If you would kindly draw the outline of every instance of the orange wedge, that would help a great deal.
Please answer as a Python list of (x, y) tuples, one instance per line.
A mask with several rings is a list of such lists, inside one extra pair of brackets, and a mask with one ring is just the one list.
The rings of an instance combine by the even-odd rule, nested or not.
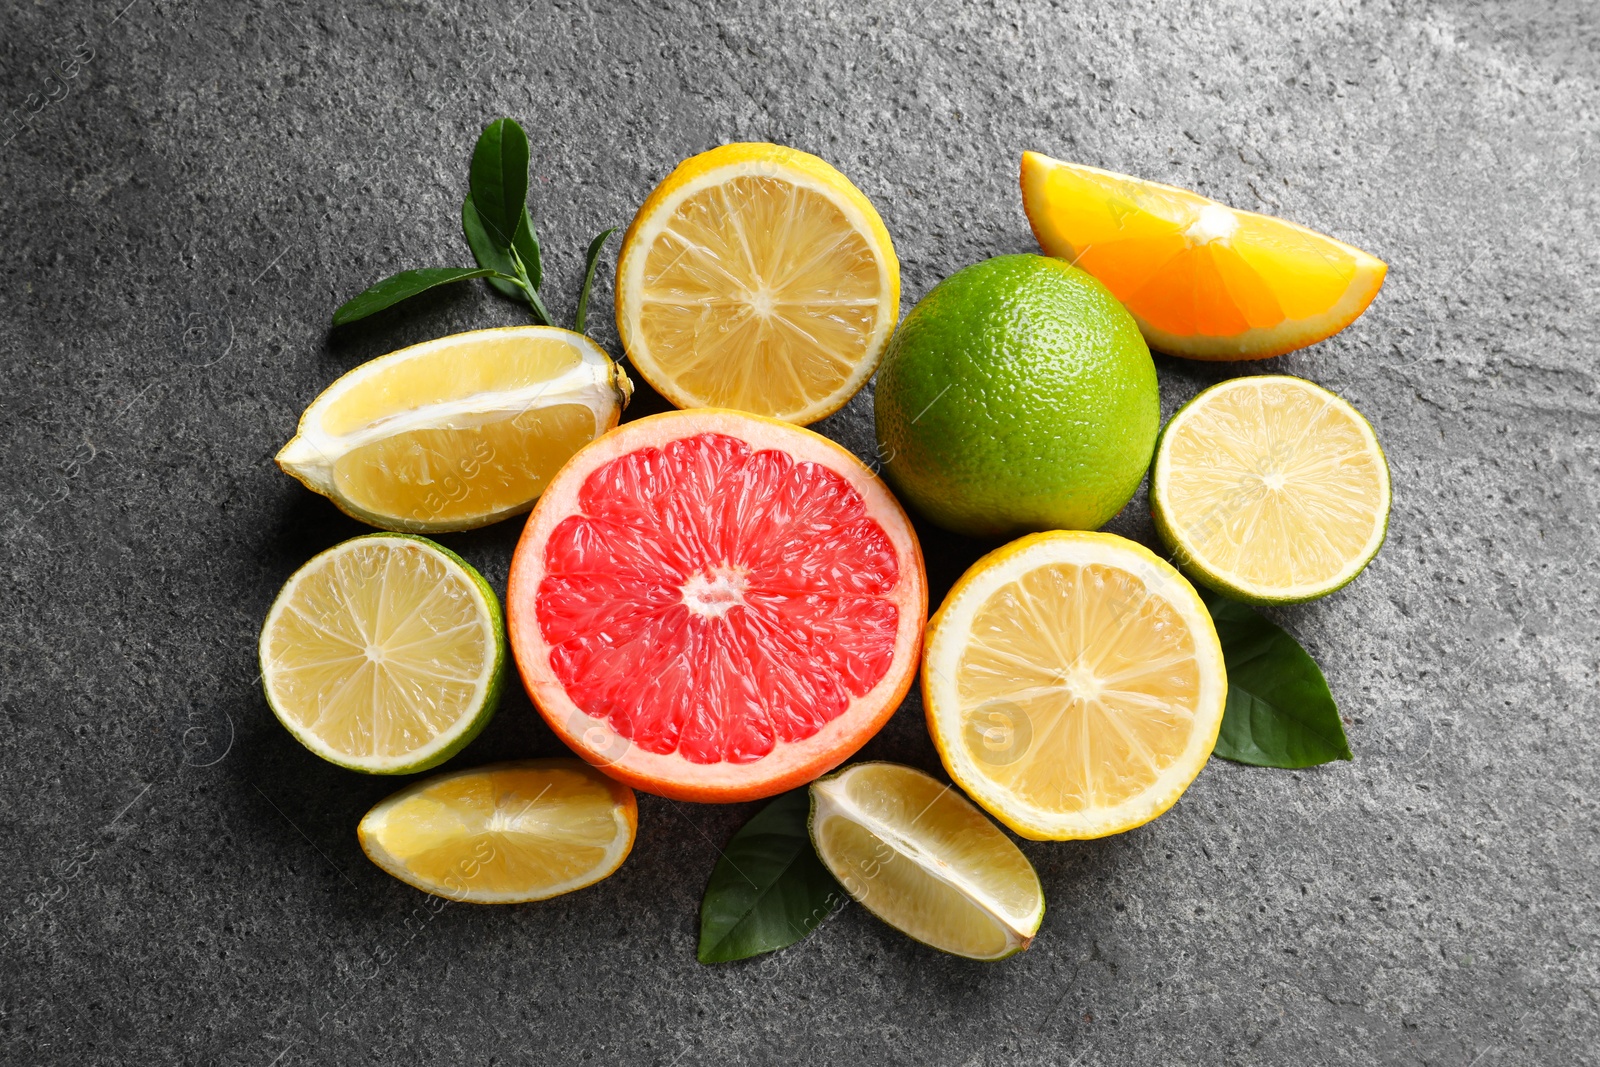
[(1069, 261), (1099, 278), (1132, 313), (1151, 347), (1173, 355), (1202, 360), (1246, 360), (1277, 356), (1326, 339), (1358, 318), (1375, 297), (1385, 278), (1387, 265), (1363, 251), (1288, 221), (1229, 208), (1192, 192), (1025, 151), (1020, 171), (1024, 209), (1044, 253)]

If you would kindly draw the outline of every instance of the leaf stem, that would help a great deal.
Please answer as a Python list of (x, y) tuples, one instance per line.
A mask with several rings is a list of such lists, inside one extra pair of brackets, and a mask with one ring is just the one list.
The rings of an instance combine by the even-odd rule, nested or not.
[(580, 292), (573, 328), (576, 333), (585, 333), (588, 304), (599, 255), (604, 244), (611, 234), (615, 232), (616, 227), (610, 227), (599, 234), (591, 241), (586, 253), (586, 265), (584, 278)]

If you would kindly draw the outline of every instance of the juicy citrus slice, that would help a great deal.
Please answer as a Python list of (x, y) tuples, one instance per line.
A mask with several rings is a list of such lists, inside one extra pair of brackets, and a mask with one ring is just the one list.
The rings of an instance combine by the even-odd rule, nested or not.
[(818, 855), (853, 898), (884, 921), (919, 941), (947, 952), (976, 959), (996, 960), (1027, 948), (1041, 924), (1045, 906), (1041, 884), (1032, 865), (1012, 841), (960, 793), (920, 771), (891, 763), (862, 763), (812, 783), (811, 835)]
[(269, 611), (258, 645), (267, 703), (286, 728), (312, 752), (340, 766), (371, 773), (410, 773), (438, 765), (466, 745), (489, 720), (498, 702), (506, 658), (501, 609), (494, 593), (480, 575), (455, 554), (421, 537), (374, 533), (347, 541), (314, 557), (289, 579)]
[(576, 450), (616, 424), (632, 388), (625, 374), (587, 337), (564, 329), (531, 326), (484, 330), (449, 336), (391, 353), (348, 372), (321, 393), (303, 413), (296, 436), (278, 453), (277, 462), (287, 472), (358, 520), (387, 529), (423, 533), (475, 528), (528, 509), (554, 473)]
[(815, 156), (770, 143), (729, 144), (684, 160), (646, 199), (626, 234), (618, 265), (615, 312), (620, 336), (635, 367), (655, 389), (678, 407), (726, 406), (806, 425), (838, 410), (875, 370), (899, 313), (899, 268), (889, 235), (872, 204), (836, 169)]
[(1385, 278), (1387, 265), (1363, 251), (1288, 221), (1230, 208), (1190, 191), (1025, 152), (1020, 173), (1024, 208), (1043, 251), (1067, 260), (1097, 276), (1133, 314), (1151, 347), (1174, 355), (1207, 360), (1241, 360), (1276, 356), (1325, 339), (1352, 323), (1374, 299)]
[(1202, 392), (1174, 415), (1163, 432), (1152, 470), (1150, 499), (1157, 532), (1182, 567), (1202, 583), (1236, 599), (1257, 603), (1297, 603), (1329, 594), (1351, 581), (1377, 553), (1386, 535), (1392, 492), (1385, 456), (1369, 423), (1349, 403), (1311, 382), (1288, 376), (1255, 376), (1229, 380)]
[(542, 900), (596, 883), (614, 872), (628, 856), (636, 835), (637, 807), (632, 791), (575, 759), (543, 759), (503, 763), (441, 775), (411, 785), (374, 806), (358, 825), (358, 839), (369, 858), (390, 875), (426, 892), (460, 901), (488, 904)]
[(919, 545), (903, 511), (885, 487), (857, 458), (826, 438), (778, 421), (727, 411), (707, 409), (662, 414), (624, 425), (579, 453), (554, 479), (531, 517), (513, 558), (507, 600), (513, 652), (529, 692), (553, 730), (583, 757), (636, 788), (683, 800), (734, 801), (773, 795), (809, 781), (847, 758), (888, 720), (911, 684), (926, 610), (926, 585)]
[(930, 625), (923, 671), (924, 698), (930, 733), (950, 775), (983, 807), (1024, 837), (1059, 840), (1102, 837), (1142, 825), (1170, 808), (1207, 762), (1219, 731), (1227, 686), (1221, 650), (1209, 613), (1193, 588), (1173, 567), (1140, 545), (1112, 534), (1056, 531), (1024, 537), (981, 558), (955, 585)]

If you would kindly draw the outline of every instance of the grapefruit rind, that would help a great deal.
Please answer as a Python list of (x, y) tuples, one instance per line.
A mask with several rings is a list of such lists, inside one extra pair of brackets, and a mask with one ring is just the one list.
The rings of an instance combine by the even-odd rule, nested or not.
[[(804, 784), (840, 765), (889, 720), (912, 685), (927, 612), (926, 576), (920, 548), (906, 514), (881, 480), (851, 452), (822, 436), (780, 420), (730, 410), (706, 408), (664, 413), (627, 423), (583, 449), (554, 478), (531, 515), (513, 558), (506, 594), (512, 653), (531, 699), (553, 731), (582, 758), (633, 788), (674, 799), (702, 802), (735, 802), (769, 797)], [(651, 753), (620, 735), (606, 720), (588, 714), (573, 701), (554, 671), (538, 617), (537, 597), (546, 572), (545, 547), (560, 521), (579, 512), (576, 499), (590, 473), (622, 455), (704, 433), (723, 434), (743, 440), (756, 450), (777, 449), (800, 461), (815, 461), (845, 478), (895, 549), (900, 577), (893, 597), (898, 613), (893, 659), (885, 675), (841, 714), (801, 741), (777, 743), (770, 753), (751, 763), (690, 763), (676, 753)]]

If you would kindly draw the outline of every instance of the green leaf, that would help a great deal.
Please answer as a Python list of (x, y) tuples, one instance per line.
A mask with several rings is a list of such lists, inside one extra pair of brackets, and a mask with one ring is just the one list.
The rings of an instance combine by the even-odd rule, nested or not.
[(516, 266), (509, 252), (497, 245), (488, 233), (469, 193), (462, 205), (462, 224), (465, 237), (477, 263), (481, 267), (495, 270), (506, 278), (489, 278), (490, 285), (503, 295), (520, 300), (526, 299), (520, 282), (516, 278)]
[(356, 321), (437, 286), (478, 277), (495, 277), (496, 271), (484, 268), (432, 268), (405, 271), (381, 280), (339, 307), (333, 315), (333, 325), (338, 326)]
[(1318, 666), (1293, 637), (1253, 609), (1204, 590), (1201, 594), (1210, 609), (1224, 653), (1229, 688), (1223, 719), (1214, 754), (1240, 763), (1283, 768), (1299, 768), (1353, 758), (1334, 699)]
[(617, 227), (612, 227), (597, 235), (591, 242), (586, 253), (586, 265), (584, 278), (580, 292), (575, 319), (574, 331), (580, 333), (585, 331), (588, 303), (599, 255), (605, 242)]
[(698, 960), (703, 963), (727, 962), (781, 949), (804, 938), (845, 899), (845, 894), (815, 854), (808, 831), (810, 792), (804, 788), (780, 796), (750, 819), (731, 839), (711, 875), (702, 904)]
[(513, 119), (502, 118), (488, 124), (477, 142), (470, 167), (470, 193), (488, 236), (502, 249), (511, 249), (524, 213), (529, 171), (529, 145), (524, 131)]

